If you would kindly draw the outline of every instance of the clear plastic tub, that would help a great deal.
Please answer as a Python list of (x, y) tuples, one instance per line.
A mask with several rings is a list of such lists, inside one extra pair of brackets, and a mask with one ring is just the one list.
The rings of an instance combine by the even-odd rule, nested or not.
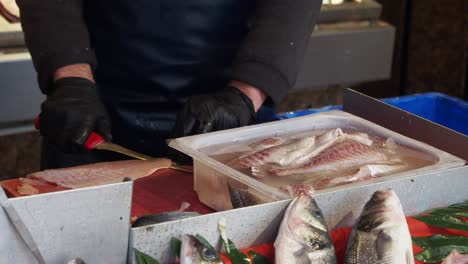
[(331, 112), (321, 113), (285, 120), (205, 134), (171, 140), (169, 146), (187, 154), (193, 158), (194, 164), (195, 189), (201, 201), (208, 206), (219, 211), (232, 209), (230, 188), (246, 191), (255, 197), (256, 202), (267, 202), (288, 199), (289, 195), (276, 186), (261, 181), (226, 165), (225, 161), (218, 157), (247, 150), (243, 148), (248, 144), (265, 138), (292, 135), (337, 128), (362, 132), (384, 139), (392, 137), (398, 144), (420, 152), (432, 159), (431, 163), (418, 168), (354, 183), (318, 190), (317, 193), (346, 189), (379, 182), (405, 178), (429, 171), (434, 171), (463, 166), (466, 161), (426, 144), (404, 136), (346, 112), (338, 111)]

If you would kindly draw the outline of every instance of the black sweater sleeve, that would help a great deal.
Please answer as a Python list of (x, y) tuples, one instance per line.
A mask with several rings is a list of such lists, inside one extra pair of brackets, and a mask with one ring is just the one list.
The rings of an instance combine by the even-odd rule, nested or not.
[(277, 103), (286, 95), (288, 91), (295, 83), (299, 69), (302, 64), (310, 36), (319, 14), (322, 0), (259, 0), (252, 27), (239, 51), (232, 67), (231, 78), (251, 85), (264, 91)]
[(55, 70), (63, 66), (79, 63), (89, 63), (93, 70), (96, 66), (96, 58), (91, 48), (89, 35), (83, 15), (83, 4), (82, 0), (16, 0), (20, 10), (21, 22), (24, 33), (27, 46), (32, 57), (33, 63), (38, 74), (39, 85), (42, 91), (47, 94), (50, 90), (52, 82), (53, 74)]

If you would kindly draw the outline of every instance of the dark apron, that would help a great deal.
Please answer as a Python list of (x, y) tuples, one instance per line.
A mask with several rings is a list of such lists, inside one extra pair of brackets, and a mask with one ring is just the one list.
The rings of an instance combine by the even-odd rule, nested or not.
[[(113, 140), (116, 143), (139, 152), (156, 157), (165, 155), (167, 147), (165, 142), (174, 123), (177, 110), (188, 96), (212, 92), (225, 86), (228, 80), (225, 76), (226, 69), (231, 63), (247, 31), (248, 20), (255, 8), (256, 0), (117, 0), (112, 1), (98, 0), (86, 0), (85, 5), (85, 17), (98, 61), (98, 67), (95, 74), (101, 98), (107, 107), (111, 116)], [(44, 140), (42, 168), (61, 167), (124, 158), (108, 153), (83, 153), (66, 155), (55, 149)]]

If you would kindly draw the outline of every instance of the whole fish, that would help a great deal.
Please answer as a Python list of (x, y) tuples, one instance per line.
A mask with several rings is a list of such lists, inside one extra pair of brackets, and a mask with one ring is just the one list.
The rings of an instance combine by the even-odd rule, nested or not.
[(414, 259), (411, 238), (401, 204), (396, 194), (391, 190), (381, 190), (374, 193), (371, 198), (365, 205), (352, 231), (349, 239), (345, 257), (345, 264), (414, 264)]
[(275, 248), (275, 263), (288, 264), (290, 263), (301, 264), (311, 263), (316, 264), (331, 264), (336, 263), (336, 257), (333, 244), (326, 224), (322, 213), (312, 196), (310, 190), (306, 190), (301, 192), (296, 191), (296, 198), (291, 202), (286, 211), (279, 230), (276, 240), (274, 244)]
[(468, 254), (463, 254), (465, 255), (460, 254), (458, 250), (454, 249), (447, 257), (443, 262), (442, 264), (467, 264), (468, 262)]
[(182, 240), (181, 250), (180, 257), (180, 264), (221, 264), (223, 263), (217, 251), (212, 248), (208, 247), (198, 240), (195, 236), (191, 235), (185, 235)]

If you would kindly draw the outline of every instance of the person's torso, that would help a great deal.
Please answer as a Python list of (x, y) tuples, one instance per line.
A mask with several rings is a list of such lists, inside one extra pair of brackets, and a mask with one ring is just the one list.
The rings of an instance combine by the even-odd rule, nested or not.
[[(97, 79), (104, 84), (104, 94), (106, 89), (113, 90), (110, 94), (121, 93), (118, 97), (135, 98), (143, 96), (176, 98), (219, 89), (225, 80), (224, 72), (231, 63), (247, 31), (247, 21), (255, 6), (255, 1), (249, 0), (120, 0), (111, 1), (98, 0), (94, 1), (85, 1), (85, 15), (98, 61)], [(119, 90), (115, 86), (122, 86)]]

